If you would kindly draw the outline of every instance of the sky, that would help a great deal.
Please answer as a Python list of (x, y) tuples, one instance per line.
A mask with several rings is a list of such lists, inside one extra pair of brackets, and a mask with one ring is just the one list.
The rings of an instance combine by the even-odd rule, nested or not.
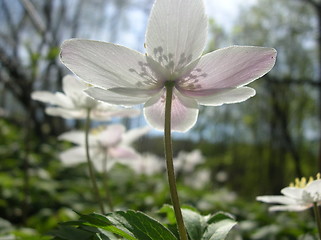
[(242, 8), (244, 7), (248, 7), (256, 3), (259, 0), (205, 0), (206, 9), (208, 16), (213, 17), (218, 23), (220, 25), (227, 29), (231, 28), (238, 15), (238, 11)]
[[(237, 18), (240, 9), (249, 7), (257, 2), (259, 0), (205, 0), (205, 8), (208, 16), (214, 18), (217, 23), (228, 31), (232, 28)], [(132, 28), (122, 32), (123, 39), (118, 39), (115, 43), (123, 45), (134, 48), (139, 51), (144, 51), (143, 44), (137, 44), (137, 32), (143, 37), (139, 41), (143, 42), (146, 28), (146, 22), (147, 20), (145, 15), (142, 15), (142, 12), (138, 10), (137, 12), (131, 12), (132, 19), (137, 19), (133, 23)], [(104, 40), (109, 39), (102, 33), (102, 38), (97, 40)], [(142, 24), (136, 24), (138, 23), (144, 23)], [(108, 31), (107, 27), (105, 31)]]

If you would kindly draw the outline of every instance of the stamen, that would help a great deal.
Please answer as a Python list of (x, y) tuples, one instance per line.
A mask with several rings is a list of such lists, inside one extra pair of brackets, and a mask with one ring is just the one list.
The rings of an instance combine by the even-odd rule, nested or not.
[(106, 127), (102, 125), (97, 127), (96, 127), (91, 130), (90, 133), (93, 135), (97, 135), (106, 129)]
[(308, 182), (307, 179), (304, 177), (300, 178), (302, 179), (296, 178), (295, 179), (294, 184), (292, 181), (289, 185), (289, 187), (303, 188), (307, 186), (309, 184), (315, 180), (319, 180), (321, 179), (321, 174), (319, 173), (317, 173), (316, 178), (317, 179), (315, 179), (311, 176), (310, 175)]

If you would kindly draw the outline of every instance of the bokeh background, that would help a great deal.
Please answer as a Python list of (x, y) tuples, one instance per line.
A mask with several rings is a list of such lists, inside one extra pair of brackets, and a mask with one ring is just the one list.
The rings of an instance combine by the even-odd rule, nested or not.
[[(249, 45), (273, 47), (278, 51), (277, 63), (272, 71), (261, 79), (249, 85), (257, 90), (256, 96), (242, 103), (217, 107), (201, 108), (198, 122), (192, 130), (183, 134), (174, 134), (174, 155), (179, 156), (183, 150), (187, 153), (197, 149), (203, 158), (195, 165), (193, 170), (179, 171), (177, 177), (182, 202), (197, 208), (204, 214), (221, 210), (232, 212), (240, 223), (230, 239), (315, 239), (316, 230), (310, 212), (300, 213), (268, 213), (267, 206), (254, 200), (257, 195), (277, 194), (296, 177), (314, 176), (321, 171), (321, 72), (321, 0), (286, 0), (222, 1), (209, 0), (205, 2), (209, 18), (209, 33), (206, 52), (230, 45)], [(46, 234), (60, 222), (76, 218), (75, 211), (88, 212), (98, 210), (91, 198), (91, 189), (86, 167), (81, 164), (66, 168), (59, 159), (59, 153), (72, 145), (58, 140), (57, 136), (68, 130), (82, 128), (83, 121), (48, 116), (44, 112), (46, 105), (31, 99), (31, 93), (37, 90), (62, 91), (62, 77), (70, 72), (59, 61), (60, 44), (68, 38), (82, 38), (106, 41), (123, 45), (143, 52), (144, 37), (149, 13), (153, 0), (0, 0), (0, 239), (36, 239)], [(109, 177), (116, 208), (141, 210), (153, 214), (165, 203), (170, 203), (166, 178), (163, 171), (137, 173), (127, 166), (117, 164)], [(163, 160), (163, 141), (161, 132), (153, 131), (137, 141), (133, 146), (141, 153), (151, 153)], [(124, 124), (129, 129), (146, 125), (143, 116), (131, 119), (117, 119), (113, 121)]]

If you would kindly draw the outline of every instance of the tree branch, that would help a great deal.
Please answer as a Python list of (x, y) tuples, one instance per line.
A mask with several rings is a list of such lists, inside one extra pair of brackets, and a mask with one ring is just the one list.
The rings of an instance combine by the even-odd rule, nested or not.
[(320, 87), (321, 85), (321, 83), (315, 80), (307, 78), (306, 79), (302, 78), (298, 79), (290, 77), (284, 77), (280, 78), (273, 76), (265, 76), (264, 78), (270, 83), (276, 84), (293, 85), (309, 85), (315, 87)]
[(46, 26), (42, 23), (44, 22), (41, 18), (33, 4), (28, 0), (20, 0), (21, 3), (24, 7), (30, 18), (32, 23), (38, 31), (42, 34), (44, 34), (46, 30)]

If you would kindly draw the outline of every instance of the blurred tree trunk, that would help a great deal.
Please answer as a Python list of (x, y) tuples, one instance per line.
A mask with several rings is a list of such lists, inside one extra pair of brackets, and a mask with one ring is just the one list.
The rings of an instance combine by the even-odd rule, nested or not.
[(318, 161), (318, 171), (321, 172), (321, 2), (320, 2), (316, 0), (301, 0), (305, 2), (306, 2), (312, 6), (316, 12), (317, 18), (317, 41), (318, 61), (318, 65), (317, 63), (318, 68), (317, 72), (318, 76), (317, 78), (318, 84), (318, 93), (319, 97), (318, 106), (319, 126), (320, 126), (319, 141)]
[(319, 114), (320, 132), (319, 147), (318, 166), (318, 171), (321, 172), (321, 3), (317, 3), (315, 2), (314, 6), (316, 10), (318, 19), (318, 34), (317, 38), (318, 48), (318, 54), (319, 60), (318, 65), (318, 69), (319, 95)]

